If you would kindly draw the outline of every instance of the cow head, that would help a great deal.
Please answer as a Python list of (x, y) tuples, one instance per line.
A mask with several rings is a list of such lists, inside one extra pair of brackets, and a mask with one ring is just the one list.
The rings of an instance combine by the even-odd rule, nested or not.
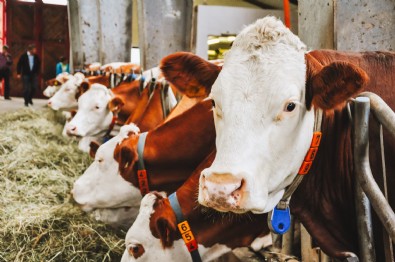
[(344, 104), (347, 99), (360, 91), (367, 79), (366, 73), (358, 67), (348, 63), (338, 62), (323, 66), (306, 54), (306, 47), (281, 21), (271, 17), (266, 17), (245, 28), (236, 38), (231, 49), (226, 55), (223, 67), (209, 95), (213, 100), (213, 110), (217, 137), (216, 141), (217, 155), (211, 167), (204, 170), (201, 175), (198, 200), (201, 204), (222, 211), (265, 213), (273, 209), (283, 195), (285, 188), (292, 182), (300, 167), (311, 142), (314, 124), (314, 109), (332, 110)]
[(46, 81), (47, 88), (43, 91), (43, 95), (49, 98), (53, 96), (69, 78), (70, 74), (66, 72), (62, 72), (64, 73), (59, 74), (56, 78)]
[(141, 194), (139, 190), (132, 186), (119, 175), (118, 168), (118, 164), (114, 158), (114, 149), (122, 140), (130, 134), (138, 133), (139, 129), (134, 125), (124, 125), (119, 134), (98, 148), (96, 153), (92, 152), (90, 154), (95, 156), (95, 160), (88, 168), (81, 177), (76, 180), (72, 190), (72, 194), (76, 202), (81, 205), (82, 209), (85, 211), (90, 211), (95, 209), (104, 208), (134, 207), (138, 207), (141, 199)]
[(114, 113), (118, 113), (124, 102), (120, 98), (114, 97), (110, 90), (102, 84), (92, 84), (90, 88), (79, 97), (78, 102), (78, 109), (77, 113), (67, 125), (66, 128), (68, 134), (76, 136), (93, 136), (107, 131), (112, 121)]
[(55, 110), (72, 109), (77, 107), (77, 102), (76, 95), (79, 90), (79, 87), (82, 83), (85, 77), (82, 73), (77, 73), (73, 76), (70, 76), (69, 78), (61, 87), (55, 94), (55, 95), (50, 98), (48, 102), (48, 106)]
[(177, 227), (176, 218), (168, 200), (164, 194), (154, 192), (148, 194), (142, 199), (139, 213), (134, 223), (127, 233), (125, 240), (126, 249), (121, 260), (122, 262), (141, 261), (190, 261), (190, 255), (182, 239), (175, 240), (177, 235)]

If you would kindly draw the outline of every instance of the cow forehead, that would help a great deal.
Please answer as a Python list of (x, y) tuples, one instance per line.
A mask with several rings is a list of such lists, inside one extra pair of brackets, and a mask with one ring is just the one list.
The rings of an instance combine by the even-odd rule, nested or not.
[(265, 54), (260, 54), (260, 59), (253, 58), (249, 60), (242, 58), (238, 55), (232, 60), (227, 60), (227, 66), (224, 66), (212, 88), (210, 95), (223, 110), (239, 113), (244, 112), (234, 103), (242, 104), (242, 108), (247, 109), (255, 110), (259, 107), (260, 111), (271, 110), (279, 110), (283, 103), (290, 99), (296, 100), (302, 102), (304, 101), (304, 95), (305, 77), (306, 69), (303, 54), (299, 54), (299, 59), (293, 59), (291, 64), (287, 59), (277, 59), (275, 63), (270, 57)]
[(111, 97), (109, 92), (106, 90), (101, 89), (103, 88), (97, 88), (91, 87), (87, 92), (83, 93), (79, 99), (79, 106), (95, 104), (99, 103), (100, 104), (107, 104)]

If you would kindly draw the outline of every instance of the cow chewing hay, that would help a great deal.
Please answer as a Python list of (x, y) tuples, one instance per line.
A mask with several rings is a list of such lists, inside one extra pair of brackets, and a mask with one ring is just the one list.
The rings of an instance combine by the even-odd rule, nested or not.
[(59, 117), (49, 110), (43, 109), (37, 111), (27, 110), (4, 114), (0, 118), (0, 261), (119, 261), (124, 249), (124, 239), (125, 232), (113, 229), (96, 221), (70, 202), (70, 190), (75, 179), (80, 176), (90, 162), (88, 155), (80, 152), (75, 142), (67, 138), (61, 136), (62, 126), (59, 122)]

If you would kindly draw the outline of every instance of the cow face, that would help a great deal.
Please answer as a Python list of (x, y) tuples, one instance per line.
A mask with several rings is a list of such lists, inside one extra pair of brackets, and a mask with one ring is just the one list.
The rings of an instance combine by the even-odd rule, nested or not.
[(79, 90), (78, 89), (79, 87), (82, 83), (84, 79), (84, 75), (80, 73), (76, 73), (74, 76), (70, 76), (69, 78), (61, 87), (55, 94), (54, 96), (50, 98), (48, 102), (48, 106), (55, 110), (72, 109), (77, 107), (77, 103), (76, 94), (77, 94)]
[(64, 73), (59, 74), (56, 78), (46, 81), (47, 88), (43, 91), (43, 95), (49, 98), (53, 96), (61, 87), (69, 78), (70, 74), (66, 72), (62, 72)]
[(352, 65), (344, 63), (336, 63), (323, 67), (305, 55), (305, 45), (278, 20), (272, 17), (266, 17), (247, 27), (236, 38), (231, 49), (226, 56), (222, 70), (212, 88), (210, 96), (213, 100), (213, 110), (217, 137), (216, 141), (217, 155), (211, 167), (203, 171), (200, 180), (198, 201), (202, 204), (223, 211), (264, 213), (273, 209), (283, 195), (285, 188), (292, 182), (300, 167), (311, 142), (314, 124), (314, 113), (313, 106), (326, 110), (335, 108), (359, 91), (366, 79), (366, 73)]
[(139, 213), (134, 223), (127, 233), (125, 240), (126, 249), (121, 260), (122, 262), (143, 261), (190, 261), (191, 257), (187, 250), (184, 243), (181, 239), (177, 240), (174, 240), (176, 233), (176, 220), (175, 215), (171, 210), (169, 203), (165, 197), (165, 194), (153, 193), (149, 193), (142, 199)]
[(132, 186), (119, 175), (118, 168), (118, 164), (113, 157), (115, 147), (130, 133), (136, 133), (140, 130), (134, 125), (124, 125), (119, 134), (104, 144), (99, 147), (95, 155), (95, 160), (88, 168), (80, 178), (75, 182), (72, 190), (72, 194), (76, 202), (81, 205), (82, 209), (85, 211), (101, 208), (138, 207), (141, 199), (141, 194), (139, 190)]
[[(66, 128), (68, 135), (81, 136), (93, 136), (107, 131), (111, 123), (113, 117), (113, 113), (108, 106), (113, 97), (112, 93), (104, 85), (98, 84), (92, 84), (88, 91), (87, 91), (80, 96), (78, 100), (78, 109), (77, 113), (69, 123), (67, 124)], [(122, 100), (119, 102), (123, 104)]]

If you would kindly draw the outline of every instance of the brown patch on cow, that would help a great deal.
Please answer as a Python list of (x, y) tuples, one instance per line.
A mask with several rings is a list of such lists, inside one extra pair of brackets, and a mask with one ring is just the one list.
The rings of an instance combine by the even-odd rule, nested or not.
[(108, 105), (109, 110), (113, 112), (114, 113), (119, 113), (124, 105), (125, 104), (122, 98), (118, 97), (113, 97), (115, 98), (111, 99)]
[(162, 248), (168, 248), (172, 246), (174, 241), (177, 236), (177, 230), (176, 225), (177, 227), (176, 217), (174, 212), (170, 205), (169, 199), (162, 197), (159, 193), (153, 192), (157, 198), (153, 206), (154, 212), (150, 218), (150, 229), (153, 236), (160, 239), (162, 244)]
[(78, 101), (78, 98), (90, 88), (90, 84), (87, 82), (85, 81), (81, 83), (80, 86), (78, 86), (77, 92), (75, 96), (75, 97)]
[(161, 60), (160, 67), (166, 79), (181, 92), (190, 97), (198, 97), (206, 95), (211, 91), (211, 87), (218, 76), (221, 69), (221, 67), (211, 63), (191, 53), (183, 52), (180, 52), (169, 55)]
[(134, 166), (135, 162), (138, 160), (137, 145), (139, 136), (134, 134), (130, 134), (129, 139), (124, 140), (120, 145), (117, 145), (114, 151), (114, 158), (119, 164), (119, 171), (121, 175), (125, 180), (130, 181), (134, 180), (136, 178), (130, 177), (128, 175)]
[(314, 58), (308, 54), (306, 56), (307, 69), (306, 84), (306, 103), (308, 110), (313, 105), (324, 110), (328, 110), (340, 108), (344, 105), (347, 100), (359, 93), (368, 82), (369, 78), (365, 71), (361, 68), (351, 63), (340, 61), (333, 62), (327, 65), (323, 66)]
[(100, 146), (97, 142), (93, 141), (92, 141), (89, 146), (90, 148), (89, 154), (91, 158), (95, 158), (96, 153), (98, 149)]

